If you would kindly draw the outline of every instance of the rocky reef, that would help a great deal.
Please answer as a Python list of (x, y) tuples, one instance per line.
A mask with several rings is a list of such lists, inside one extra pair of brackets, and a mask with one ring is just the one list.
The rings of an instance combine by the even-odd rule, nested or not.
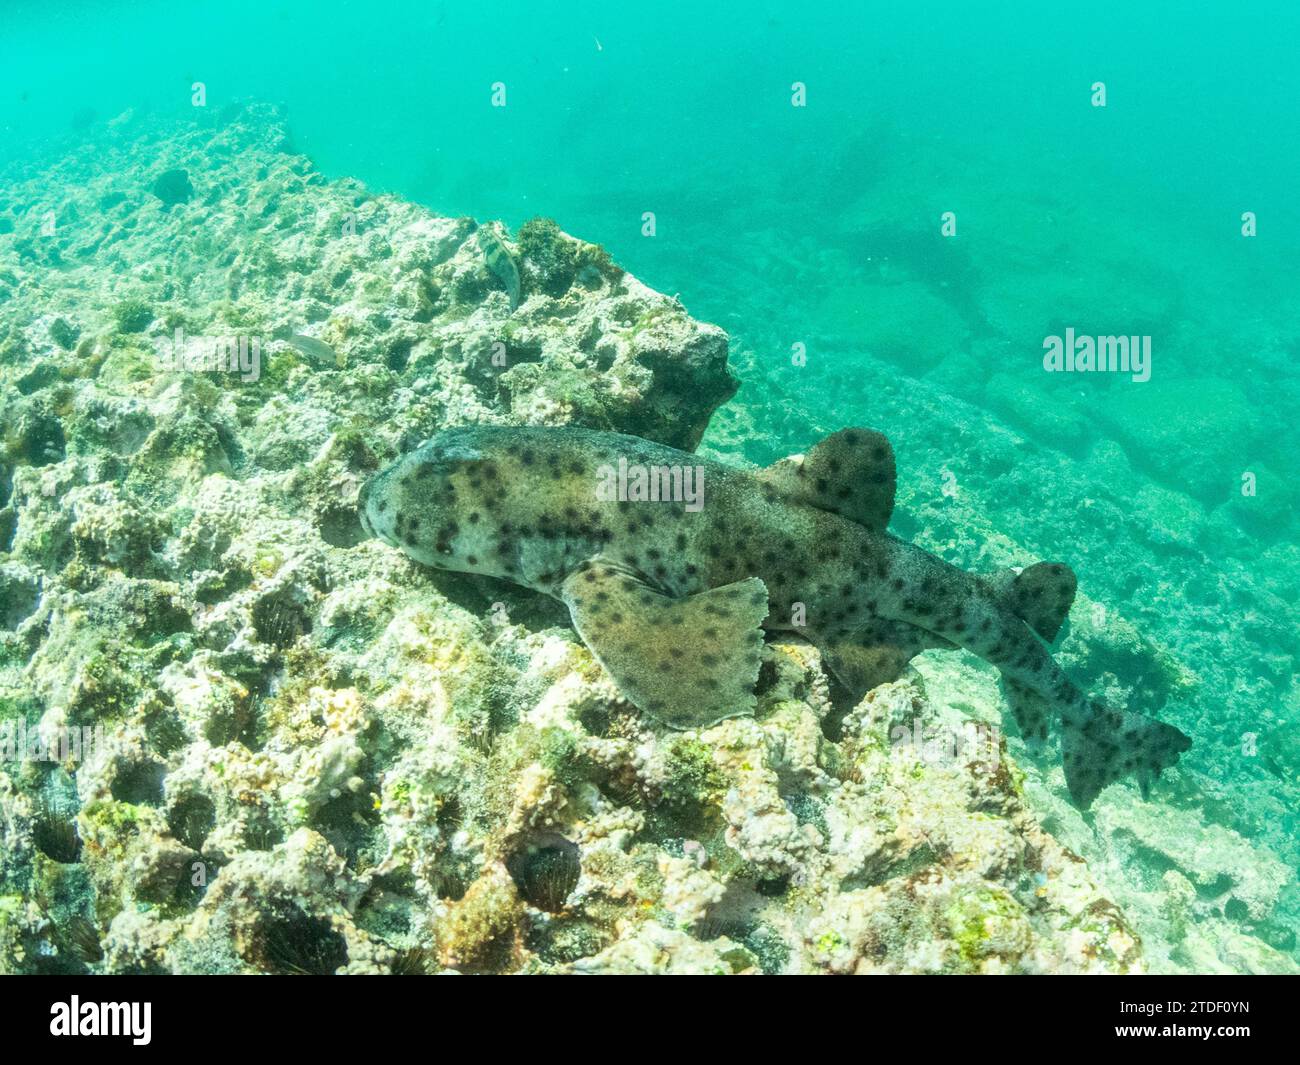
[[(291, 149), (278, 115), (251, 107), (180, 130), (121, 115), (94, 146), (7, 177), (0, 207), (0, 727), (46, 750), (0, 763), (0, 972), (180, 973), (1142, 972), (1149, 964), (1134, 925), (1077, 855), (1088, 830), (1051, 796), (1036, 795), (995, 727), (996, 709), (963, 664), (926, 656), (917, 671), (850, 707), (835, 701), (815, 649), (795, 641), (766, 648), (757, 715), (689, 733), (654, 726), (623, 701), (553, 604), (514, 587), (429, 572), (361, 532), (354, 504), (367, 475), (438, 428), (472, 422), (574, 424), (622, 430), (691, 449), (734, 388), (726, 336), (618, 268), (603, 251), (538, 218), (518, 229), (450, 217), (322, 175)], [(1196, 941), (1197, 899), (1217, 893), (1265, 926), (1287, 871), (1249, 857), (1250, 873), (1223, 869), (1237, 845), (1223, 829), (1211, 853), (1160, 829), (1161, 808), (1135, 807), (1108, 831), (1115, 848), (1167, 852), (1156, 918)], [(1241, 952), (1268, 968), (1265, 943), (1242, 932)], [(1114, 628), (1076, 653), (1115, 648)], [(74, 731), (84, 750), (56, 749)]]

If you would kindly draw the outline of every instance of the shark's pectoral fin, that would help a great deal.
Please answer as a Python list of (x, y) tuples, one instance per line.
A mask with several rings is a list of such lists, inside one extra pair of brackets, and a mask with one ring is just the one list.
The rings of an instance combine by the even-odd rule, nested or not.
[(896, 475), (893, 451), (886, 437), (873, 429), (850, 428), (833, 433), (814, 446), (806, 456), (784, 459), (760, 472), (760, 478), (781, 494), (819, 509), (833, 512), (870, 528), (883, 531), (890, 520), (895, 499)]
[(898, 679), (914, 656), (925, 650), (933, 648), (955, 648), (949, 641), (910, 624), (882, 619), (877, 619), (854, 631), (849, 637), (832, 640), (817, 640), (827, 665), (854, 698), (860, 698), (878, 685)]
[(561, 593), (580, 637), (616, 682), (622, 693), (644, 712), (675, 728), (705, 727), (728, 717), (754, 712), (756, 701), (754, 690), (760, 666), (763, 637), (761, 625), (768, 612), (768, 595), (763, 581), (755, 577), (680, 599), (663, 594), (633, 572), (593, 559), (565, 580)]

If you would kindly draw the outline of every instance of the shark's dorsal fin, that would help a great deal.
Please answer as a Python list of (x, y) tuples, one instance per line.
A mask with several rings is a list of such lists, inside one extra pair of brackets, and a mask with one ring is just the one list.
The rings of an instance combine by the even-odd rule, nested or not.
[(760, 478), (777, 491), (797, 501), (837, 514), (881, 532), (888, 524), (893, 511), (896, 483), (894, 455), (888, 439), (876, 430), (861, 428), (847, 428), (832, 434), (815, 445), (806, 456), (794, 456), (784, 459), (761, 472)]
[(704, 728), (725, 718), (753, 712), (763, 641), (762, 623), (768, 612), (768, 595), (763, 581), (754, 577), (685, 597), (667, 596), (628, 568), (595, 558), (584, 563), (563, 583), (561, 592), (579, 636), (613, 678), (622, 693), (644, 712), (674, 728)]
[(1047, 644), (1054, 642), (1073, 602), (1077, 586), (1077, 580), (1071, 568), (1063, 563), (1039, 562), (1020, 571), (1006, 570), (984, 578), (995, 594), (1012, 613), (1027, 622)]

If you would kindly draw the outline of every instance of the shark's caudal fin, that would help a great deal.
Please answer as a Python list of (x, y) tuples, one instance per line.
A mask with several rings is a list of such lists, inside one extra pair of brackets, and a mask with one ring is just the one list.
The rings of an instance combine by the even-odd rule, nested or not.
[(1176, 762), (1180, 754), (1192, 747), (1190, 738), (1173, 726), (1137, 714), (1111, 710), (1095, 702), (1090, 704), (1092, 712), (1086, 725), (1081, 726), (1069, 720), (1062, 721), (1062, 750), (1067, 784), (1072, 799), (1081, 809), (1087, 809), (1100, 791), (1109, 784), (1129, 775), (1135, 775), (1145, 799), (1152, 780), (1159, 777), (1161, 771)]
[[(1151, 781), (1191, 746), (1191, 739), (1175, 727), (1138, 714), (1112, 710), (1102, 704), (1079, 698), (1082, 713), (1061, 714), (1062, 751), (1067, 785), (1074, 803), (1086, 810), (1104, 787), (1129, 775), (1135, 776), (1145, 798)], [(1040, 562), (1017, 573), (1011, 569), (984, 580), (1010, 612), (1024, 621), (1049, 645), (1056, 639), (1072, 604), (1078, 582), (1070, 568), (1064, 564)], [(1001, 686), (1022, 736), (1031, 747), (1038, 747), (1046, 739), (1052, 711), (1051, 702), (1025, 684), (1004, 675)]]

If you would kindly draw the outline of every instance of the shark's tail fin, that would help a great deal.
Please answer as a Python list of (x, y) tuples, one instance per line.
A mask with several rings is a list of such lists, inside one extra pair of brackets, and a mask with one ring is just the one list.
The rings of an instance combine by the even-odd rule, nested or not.
[[(1145, 798), (1150, 782), (1191, 746), (1191, 739), (1175, 727), (1138, 714), (1113, 710), (1079, 696), (1073, 713), (1061, 713), (1063, 755), (1067, 784), (1073, 801), (1085, 810), (1105, 786), (1131, 774), (1136, 776)], [(1049, 645), (1057, 638), (1074, 599), (1077, 583), (1073, 571), (1063, 563), (1039, 562), (1020, 571), (1009, 570), (983, 578), (1008, 610), (1026, 623)], [(1034, 749), (1045, 741), (1053, 711), (1052, 704), (1028, 686), (1003, 675), (1003, 689), (1025, 741)]]
[(1181, 753), (1191, 748), (1191, 739), (1176, 727), (1138, 714), (1112, 710), (1096, 702), (1090, 702), (1091, 715), (1083, 726), (1067, 718), (1062, 721), (1062, 748), (1066, 780), (1073, 802), (1082, 809), (1087, 809), (1100, 791), (1109, 784), (1131, 774), (1135, 775), (1145, 799), (1151, 780), (1159, 777), (1162, 770), (1176, 763)]

